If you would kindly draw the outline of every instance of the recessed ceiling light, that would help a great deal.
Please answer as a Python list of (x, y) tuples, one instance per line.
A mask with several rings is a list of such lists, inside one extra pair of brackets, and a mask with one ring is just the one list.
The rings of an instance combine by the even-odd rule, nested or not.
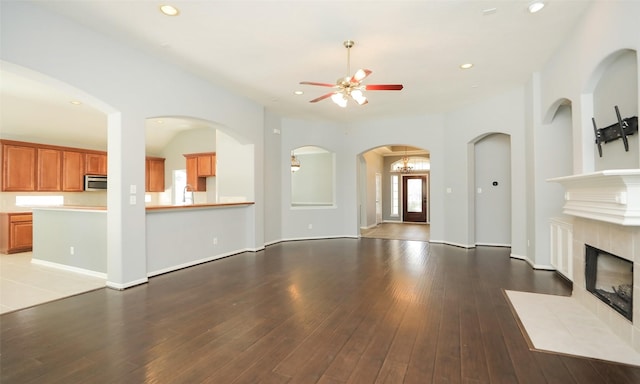
[(460, 67), (462, 69), (469, 69), (473, 67), (473, 64), (471, 63), (464, 63), (466, 64), (461, 64)]
[(535, 13), (541, 10), (545, 7), (545, 3), (542, 1), (535, 1), (530, 4), (529, 3), (528, 9), (530, 13)]
[(76, 100), (74, 100), (70, 101), (71, 104), (75, 105), (79, 105), (83, 104), (81, 102)]
[(160, 7), (160, 11), (164, 14), (168, 16), (176, 16), (179, 14), (179, 10), (175, 7), (170, 5), (161, 5)]
[(483, 15), (486, 16), (494, 14), (497, 12), (497, 8), (493, 7), (495, 8), (492, 8), (484, 9), (482, 12)]
[(164, 122), (163, 120), (159, 119), (158, 119), (154, 121), (158, 124), (163, 124)]
[(302, 95), (304, 92), (300, 90), (297, 90), (293, 92), (295, 93), (293, 94), (298, 95)]

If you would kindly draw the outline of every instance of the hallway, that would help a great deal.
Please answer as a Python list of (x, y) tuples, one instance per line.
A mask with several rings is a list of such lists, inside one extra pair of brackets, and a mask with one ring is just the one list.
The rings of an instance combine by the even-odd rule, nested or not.
[(400, 240), (429, 241), (430, 239), (430, 224), (405, 223), (399, 222), (397, 223), (382, 223), (372, 228), (365, 229), (361, 229), (361, 237), (366, 238), (395, 239)]

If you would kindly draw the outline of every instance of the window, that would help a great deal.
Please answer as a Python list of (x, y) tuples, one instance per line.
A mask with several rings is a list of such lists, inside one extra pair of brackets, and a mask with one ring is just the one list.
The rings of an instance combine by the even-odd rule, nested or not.
[(391, 216), (399, 216), (399, 175), (391, 175)]
[[(410, 157), (407, 164), (413, 171), (430, 171), (430, 159), (423, 157)], [(404, 164), (402, 159), (401, 159), (391, 164), (390, 172), (399, 172), (399, 168), (401, 168)]]

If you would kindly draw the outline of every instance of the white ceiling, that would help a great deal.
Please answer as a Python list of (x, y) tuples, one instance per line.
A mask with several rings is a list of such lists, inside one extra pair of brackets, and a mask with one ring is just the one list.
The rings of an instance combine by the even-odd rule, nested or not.
[[(524, 84), (533, 72), (540, 70), (591, 1), (546, 0), (547, 6), (537, 14), (527, 13), (528, 0), (357, 1), (314, 1), (238, 0), (173, 1), (180, 10), (178, 17), (169, 17), (158, 12), (159, 1), (59, 0), (39, 3), (80, 23), (182, 67), (214, 83), (253, 100), (270, 110), (283, 116), (349, 122), (393, 116), (442, 113)], [(21, 89), (20, 82), (3, 73), (1, 86), (3, 110), (10, 105), (11, 115), (2, 117), (2, 130), (15, 136), (15, 129), (25, 132), (61, 125), (38, 134), (73, 132), (89, 140), (92, 132), (106, 131), (104, 117), (97, 117), (69, 103), (68, 97), (61, 101), (52, 94), (49, 100), (33, 97), (43, 91), (30, 92)], [(374, 73), (364, 81), (369, 84), (404, 83), (403, 91), (368, 91), (369, 103), (364, 106), (350, 105), (342, 110), (328, 99), (314, 104), (307, 102), (331, 89), (299, 85), (300, 81), (334, 82), (347, 74), (347, 53), (342, 42), (348, 39), (356, 41), (351, 53), (351, 73), (358, 68), (370, 68)], [(459, 65), (468, 62), (475, 64), (471, 70), (460, 70)], [(304, 96), (293, 95), (294, 90), (304, 90)], [(37, 85), (28, 82), (23, 86), (31, 89)]]

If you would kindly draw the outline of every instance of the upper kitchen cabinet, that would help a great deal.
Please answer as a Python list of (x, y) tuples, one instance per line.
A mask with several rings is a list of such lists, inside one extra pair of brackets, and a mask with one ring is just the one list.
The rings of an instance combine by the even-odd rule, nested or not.
[(60, 191), (62, 188), (62, 151), (56, 149), (46, 148), (37, 148), (37, 186), (35, 190), (44, 192), (55, 191)]
[(2, 151), (2, 191), (34, 191), (36, 188), (36, 166), (37, 152), (35, 147), (24, 146), (3, 142), (1, 147)]
[(63, 160), (62, 164), (63, 168), (62, 175), (62, 191), (69, 192), (80, 192), (84, 190), (83, 178), (85, 169), (85, 153), (74, 151), (63, 151)]
[(165, 192), (165, 159), (157, 157), (146, 157), (146, 179), (145, 192)]
[(215, 176), (216, 162), (216, 155), (214, 151), (210, 153), (203, 153), (185, 154), (186, 162), (187, 183), (191, 191), (206, 191), (206, 177)]
[(107, 154), (99, 153), (86, 153), (85, 158), (85, 174), (96, 175), (107, 175)]

